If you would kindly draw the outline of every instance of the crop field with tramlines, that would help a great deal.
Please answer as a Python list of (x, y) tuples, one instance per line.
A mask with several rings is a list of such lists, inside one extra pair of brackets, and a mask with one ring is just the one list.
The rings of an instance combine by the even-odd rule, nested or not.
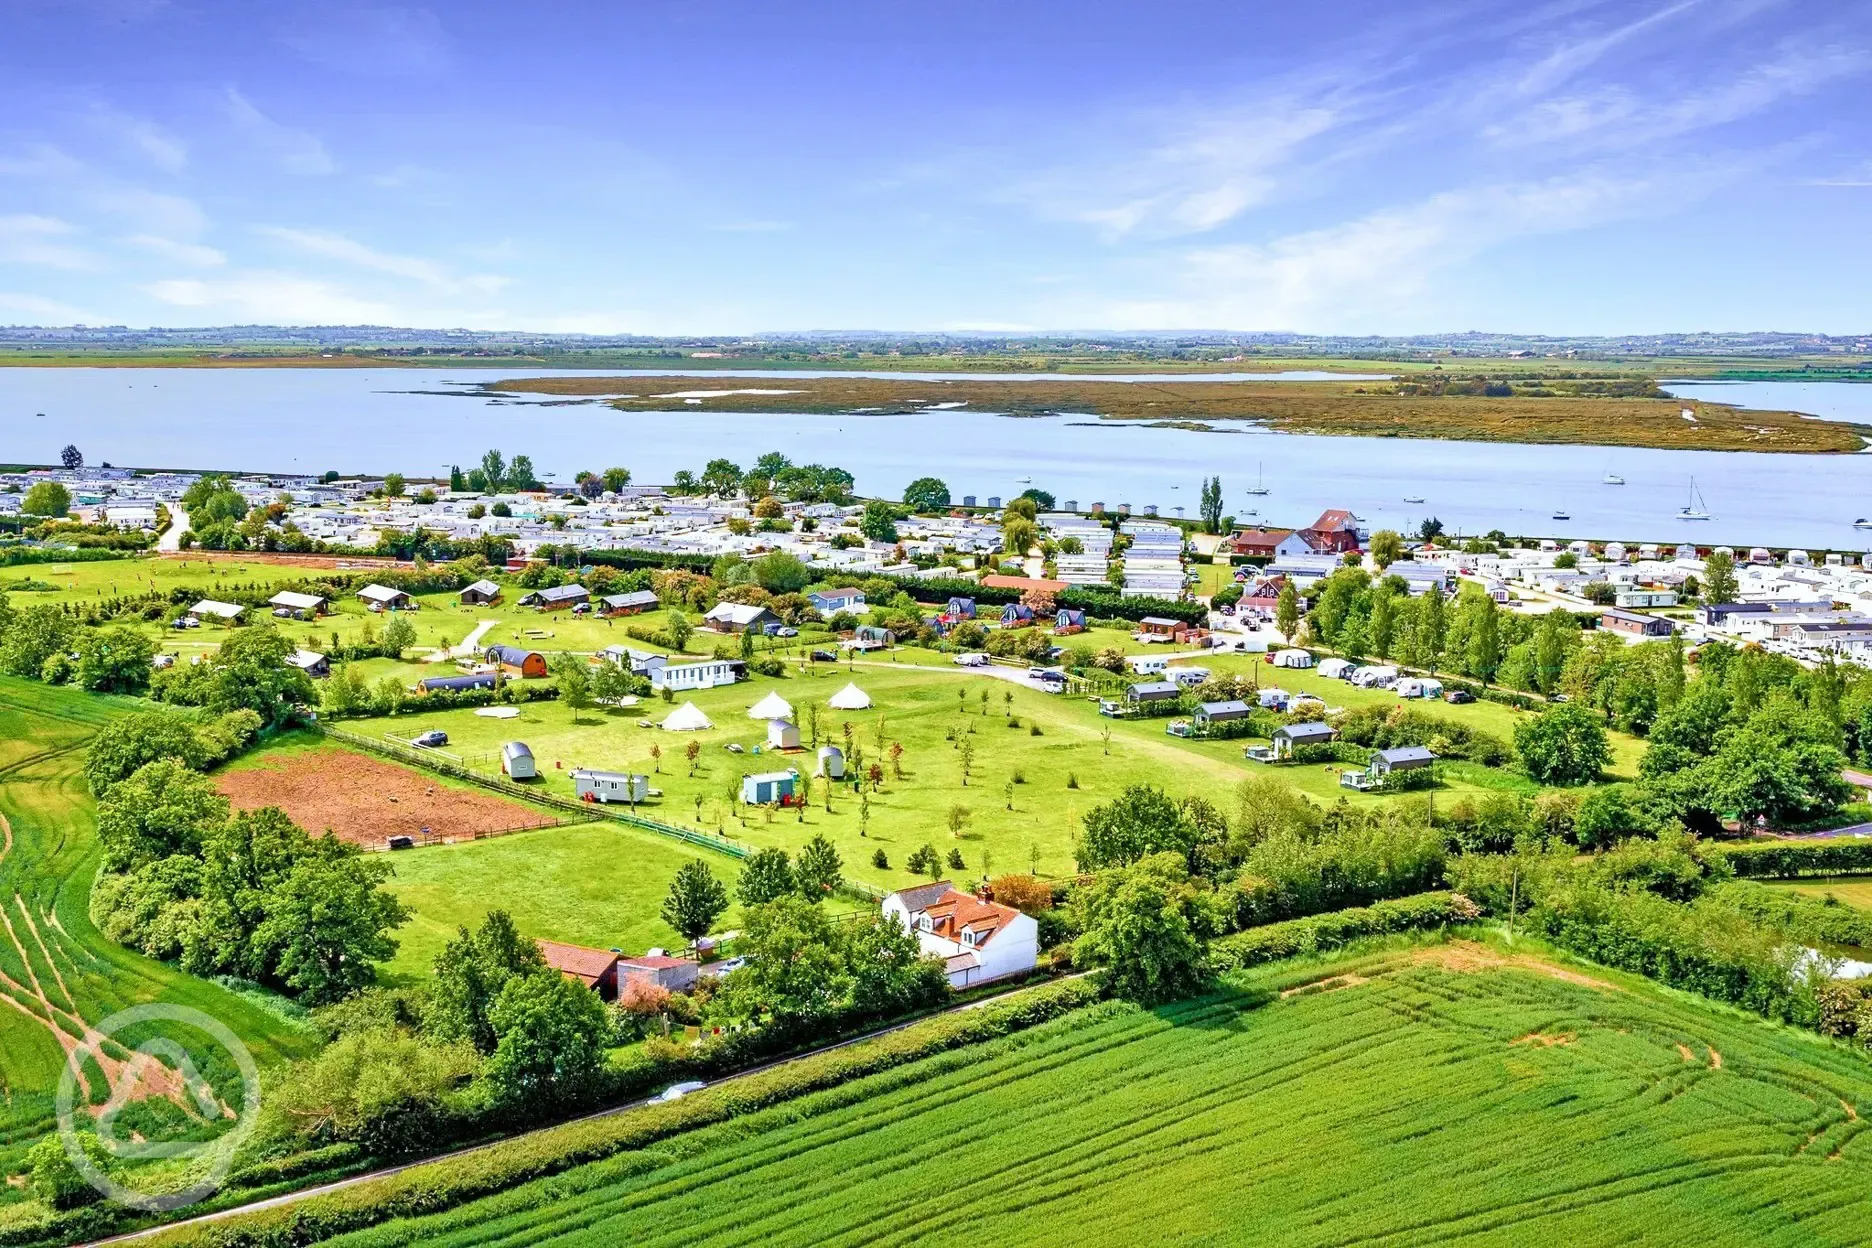
[[(314, 1037), (219, 986), (188, 976), (115, 945), (99, 934), (87, 914), (87, 901), (98, 858), (91, 800), (82, 772), (84, 745), (122, 709), (114, 700), (0, 678), (0, 1173), (15, 1174), (25, 1148), (52, 1129), (56, 1089), (67, 1051), (101, 1019), (128, 1006), (158, 1000), (191, 1006), (215, 1016), (246, 1041), (263, 1067), (286, 1055), (311, 1051)], [(86, 1067), (83, 1089), (93, 1104), (104, 1100), (122, 1075), (122, 1048), (106, 1047), (107, 1071)], [(0, 1212), (21, 1193), (11, 1185), (0, 1190)]]
[(1563, 966), (1499, 946), (1463, 943), (1409, 947), (1243, 977), (1231, 992), (1150, 1012), (1116, 1004), (1100, 1005), (1011, 1038), (957, 1051), (699, 1130), (444, 1213), (343, 1236), (346, 1245), (897, 1244), (943, 1241), (1084, 1246), (1190, 1242), (1312, 1245), (1360, 1243), (1758, 1244), (1860, 1241), (1872, 1221), (1872, 1148), (1859, 1107), (1872, 1100), (1872, 1065), (1847, 1049), (1663, 992), (1641, 981)]

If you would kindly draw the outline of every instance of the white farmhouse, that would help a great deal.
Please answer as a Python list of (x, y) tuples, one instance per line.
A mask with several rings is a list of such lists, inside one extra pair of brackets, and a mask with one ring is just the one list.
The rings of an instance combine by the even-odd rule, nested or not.
[(1031, 971), (1037, 963), (1038, 933), (1036, 920), (1014, 908), (981, 899), (958, 890), (945, 880), (892, 893), (883, 900), (881, 913), (917, 933), (923, 954), (943, 958), (951, 986), (959, 989)]

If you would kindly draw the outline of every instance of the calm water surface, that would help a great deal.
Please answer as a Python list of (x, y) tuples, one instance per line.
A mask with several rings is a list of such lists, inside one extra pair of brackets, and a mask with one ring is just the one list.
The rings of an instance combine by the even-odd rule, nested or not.
[[(577, 470), (623, 464), (642, 481), (659, 481), (721, 455), (745, 464), (765, 449), (849, 469), (863, 492), (894, 497), (915, 476), (941, 476), (956, 494), (1013, 496), (1030, 480), (1063, 500), (1194, 510), (1201, 479), (1220, 474), (1230, 512), (1282, 525), (1306, 523), (1326, 507), (1348, 507), (1376, 527), (1411, 527), (1433, 514), (1455, 531), (1654, 541), (1682, 540), (1872, 550), (1872, 531), (1854, 531), (1853, 519), (1872, 514), (1872, 456), (1736, 454), (1271, 434), (1251, 429), (1205, 432), (1069, 417), (1013, 419), (965, 409), (898, 416), (735, 414), (690, 405), (671, 413), (617, 412), (597, 404), (544, 405), (446, 393), (498, 378), (546, 375), (547, 369), (150, 369), (0, 368), (0, 460), (54, 463), (60, 446), (75, 441), (90, 461), (142, 466), (432, 474), (475, 461), (487, 447), (532, 455), (538, 468), (567, 480)], [(1682, 396), (1872, 422), (1872, 387), (1835, 383), (1696, 383), (1669, 387)], [(801, 377), (800, 372), (697, 370), (698, 389), (726, 389), (705, 379)], [(1693, 477), (1715, 519), (1678, 522)], [(1244, 493), (1260, 474), (1270, 492), (1260, 498)], [(1601, 484), (1608, 470), (1626, 478), (1624, 487)]]

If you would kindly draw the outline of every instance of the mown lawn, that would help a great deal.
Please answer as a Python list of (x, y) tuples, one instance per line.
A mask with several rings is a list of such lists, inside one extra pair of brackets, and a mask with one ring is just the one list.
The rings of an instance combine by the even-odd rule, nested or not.
[(449, 1211), (337, 1238), (352, 1248), (410, 1244), (854, 1245), (927, 1243), (938, 1226), (959, 1237), (1022, 1245), (1464, 1243), (1695, 1246), (1862, 1242), (1871, 1205), (1872, 1149), (1861, 1142), (1872, 1067), (1842, 1047), (1657, 989), (1489, 943), (1406, 946), (1304, 966), (1266, 967), (1217, 995), (1148, 1012), (1121, 1005), (1094, 1006), (1037, 1029), (797, 1099)]
[[(391, 891), (415, 912), (413, 919), (395, 932), (400, 948), (387, 973), (414, 982), (427, 982), (436, 955), (461, 926), (475, 927), (491, 909), (506, 909), (527, 936), (639, 953), (656, 946), (675, 948), (684, 942), (659, 914), (670, 881), (683, 863), (701, 855), (731, 888), (740, 866), (728, 857), (687, 847), (675, 841), (609, 821), (528, 832), (448, 846), (430, 846), (393, 855)], [(732, 929), (736, 921), (733, 909), (719, 921), (718, 930)]]

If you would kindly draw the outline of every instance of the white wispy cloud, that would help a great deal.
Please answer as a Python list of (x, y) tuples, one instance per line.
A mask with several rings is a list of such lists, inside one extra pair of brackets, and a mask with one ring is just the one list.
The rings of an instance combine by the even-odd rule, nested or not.
[(62, 302), (25, 292), (0, 291), (0, 319), (19, 317), (26, 318), (12, 323), (44, 326), (49, 325), (99, 324), (110, 319)]
[(507, 279), (490, 275), (460, 275), (444, 264), (425, 258), (384, 252), (337, 233), (275, 226), (257, 226), (255, 233), (275, 240), (303, 253), (348, 264), (363, 269), (418, 282), (444, 292), (494, 292), (507, 285)]
[(1171, 295), (1113, 304), (1094, 323), (1122, 328), (1176, 326), (1300, 329), (1328, 329), (1389, 324), (1452, 269), (1458, 269), (1495, 248), (1532, 237), (1576, 230), (1662, 211), (1708, 193), (1740, 174), (1739, 169), (1714, 166), (1635, 178), (1598, 170), (1533, 182), (1488, 184), (1449, 190), (1408, 205), (1379, 210), (1340, 225), (1290, 234), (1263, 244), (1242, 244), (1193, 249), (1183, 254)]
[(313, 176), (332, 174), (337, 166), (320, 140), (308, 131), (291, 127), (273, 120), (258, 109), (236, 88), (229, 86), (224, 90), (224, 102), (227, 115), (256, 145), (269, 152), (284, 171), (295, 174)]
[(1591, 67), (1616, 49), (1699, 7), (1698, 0), (1679, 0), (1638, 18), (1610, 29), (1583, 36), (1561, 39), (1543, 56), (1519, 74), (1516, 84), (1517, 90), (1523, 95), (1537, 95), (1553, 90)]
[(71, 241), (79, 232), (76, 226), (62, 219), (34, 214), (13, 214), (0, 217), (0, 262), (46, 267), (71, 271), (96, 271), (105, 267), (102, 256)]
[(188, 239), (197, 237), (207, 229), (209, 222), (207, 215), (193, 200), (185, 196), (119, 184), (106, 184), (83, 194), (80, 201), (93, 211), (105, 213), (122, 221), (134, 233)]
[(0, 175), (32, 179), (55, 179), (75, 174), (84, 168), (82, 163), (56, 146), (45, 143), (30, 144), (19, 154), (0, 157)]
[(1500, 145), (1528, 148), (1560, 143), (1590, 144), (1601, 152), (1608, 147), (1639, 147), (1695, 131), (1729, 124), (1760, 113), (1792, 97), (1808, 94), (1872, 68), (1872, 56), (1863, 49), (1841, 43), (1812, 48), (1799, 45), (1784, 48), (1770, 59), (1709, 86), (1677, 94), (1646, 93), (1625, 83), (1609, 83), (1588, 91), (1553, 97), (1484, 128), (1484, 137)]
[(1133, 235), (1170, 236), (1210, 232), (1267, 200), (1277, 186), (1276, 172), (1295, 158), (1307, 142), (1327, 133), (1342, 119), (1345, 102), (1328, 99), (1272, 98), (1251, 103), (1214, 106), (1195, 105), (1173, 113), (1158, 111), (1130, 118), (1128, 137), (1104, 133), (1088, 144), (1096, 153), (1079, 162), (1049, 169), (1016, 182), (1005, 195), (1047, 219), (1089, 225), (1110, 241)]
[(397, 306), (359, 295), (327, 281), (288, 272), (252, 270), (217, 279), (167, 279), (140, 286), (142, 292), (164, 304), (190, 310), (203, 318), (203, 323), (263, 323), (297, 325), (338, 324), (409, 324)]
[(151, 234), (136, 234), (123, 239), (126, 243), (152, 253), (167, 262), (194, 268), (220, 267), (228, 261), (225, 253), (213, 247)]
[(168, 129), (146, 118), (127, 113), (103, 103), (94, 103), (90, 115), (90, 123), (113, 137), (121, 144), (164, 172), (173, 174), (182, 172), (188, 163), (188, 144)]

